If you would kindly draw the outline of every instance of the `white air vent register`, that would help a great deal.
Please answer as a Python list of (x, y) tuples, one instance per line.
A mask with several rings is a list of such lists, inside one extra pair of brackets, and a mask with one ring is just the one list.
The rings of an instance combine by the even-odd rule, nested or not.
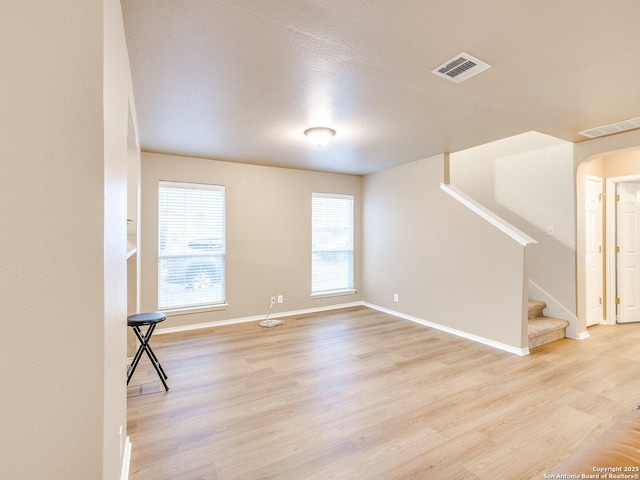
[(472, 77), (491, 67), (490, 65), (464, 52), (445, 62), (431, 71), (433, 73), (438, 76), (445, 78), (455, 83), (459, 83)]
[(585, 130), (578, 133), (589, 138), (594, 138), (635, 129), (640, 128), (640, 117), (629, 119), (618, 122)]

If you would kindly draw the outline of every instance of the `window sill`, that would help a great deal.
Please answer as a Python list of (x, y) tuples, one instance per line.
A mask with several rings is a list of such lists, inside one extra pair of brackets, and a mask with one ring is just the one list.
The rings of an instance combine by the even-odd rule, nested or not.
[(177, 309), (161, 310), (167, 317), (191, 314), (204, 313), (208, 312), (225, 310), (228, 308), (228, 304), (223, 304), (211, 305), (203, 306)]
[(313, 299), (325, 298), (341, 296), (348, 295), (353, 295), (357, 293), (357, 289), (346, 289), (340, 290), (335, 291), (318, 293), (314, 294), (312, 293), (310, 297)]

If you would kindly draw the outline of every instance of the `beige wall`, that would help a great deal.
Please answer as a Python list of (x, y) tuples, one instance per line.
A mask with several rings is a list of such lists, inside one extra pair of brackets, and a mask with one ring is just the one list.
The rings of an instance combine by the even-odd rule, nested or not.
[(603, 157), (598, 157), (600, 158), (595, 158), (589, 161), (585, 166), (585, 175), (588, 175), (603, 178), (605, 174), (604, 173), (604, 161)]
[[(525, 268), (525, 248), (486, 222), (438, 188), (444, 177), (444, 155), (439, 155), (367, 176), (364, 180), (363, 290), (366, 302), (413, 317), (474, 335), (518, 349), (527, 347), (526, 330), (523, 320), (523, 295)], [(392, 296), (397, 293), (400, 301), (395, 303)]]
[[(2, 265), (0, 272), (0, 315), (4, 328), (0, 337), (1, 419), (0, 479), (80, 479), (119, 478), (119, 426), (125, 422), (124, 331), (121, 314), (127, 303), (119, 284), (124, 283), (125, 204), (120, 199), (121, 171), (118, 160), (122, 124), (120, 86), (115, 85), (122, 63), (123, 32), (114, 17), (119, 9), (118, 1), (62, 0), (58, 2), (4, 2), (0, 19), (0, 64), (4, 65), (0, 93), (3, 117), (0, 150), (4, 183), (0, 193), (0, 221), (4, 227), (0, 242)], [(102, 47), (114, 40), (113, 51), (105, 52)]]
[(640, 149), (606, 155), (603, 160), (603, 176), (606, 178), (634, 175), (640, 174)]
[[(531, 248), (530, 279), (568, 311), (575, 315), (576, 309), (575, 283), (567, 280), (574, 278), (575, 266), (575, 252), (573, 144), (535, 132), (528, 133), (501, 140), (460, 152), (452, 153), (450, 157), (450, 180), (453, 185), (537, 241), (538, 245)], [(547, 226), (553, 226), (556, 232), (553, 236), (547, 234)]]
[(104, 291), (103, 295), (104, 313), (104, 324), (103, 355), (104, 359), (103, 416), (103, 479), (120, 478), (123, 460), (123, 449), (127, 424), (126, 384), (124, 374), (127, 355), (127, 329), (125, 320), (127, 315), (127, 222), (129, 197), (127, 180), (130, 162), (139, 165), (139, 152), (131, 76), (120, 2), (116, 0), (106, 0), (104, 4), (104, 210)]
[[(227, 251), (226, 288), (227, 309), (195, 314), (172, 316), (163, 324), (163, 328), (265, 315), (269, 307), (271, 296), (284, 295), (285, 302), (274, 307), (273, 314), (361, 301), (361, 262), (358, 254), (361, 237), (361, 177), (268, 167), (142, 152), (142, 233), (140, 253), (141, 257), (141, 310), (157, 310), (157, 211), (158, 181), (166, 180), (220, 184), (226, 186)], [(353, 194), (355, 201), (355, 239), (356, 251), (354, 280), (358, 294), (318, 299), (310, 299), (311, 251), (311, 192), (327, 192)]]

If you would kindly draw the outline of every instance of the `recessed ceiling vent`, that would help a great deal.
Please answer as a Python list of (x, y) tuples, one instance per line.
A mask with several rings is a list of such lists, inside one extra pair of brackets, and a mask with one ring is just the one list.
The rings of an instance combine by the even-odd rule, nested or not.
[(640, 128), (640, 117), (630, 119), (610, 124), (593, 128), (578, 133), (589, 138), (594, 138)]
[(463, 52), (430, 71), (438, 76), (445, 78), (456, 83), (460, 83), (476, 75), (481, 72), (490, 68), (490, 65), (464, 52)]

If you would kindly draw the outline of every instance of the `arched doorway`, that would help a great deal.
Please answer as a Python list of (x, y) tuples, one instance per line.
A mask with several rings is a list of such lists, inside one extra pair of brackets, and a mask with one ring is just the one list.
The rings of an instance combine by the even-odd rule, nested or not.
[[(640, 181), (640, 145), (635, 147), (609, 151), (580, 158), (576, 155), (576, 250), (578, 331), (580, 339), (588, 336), (587, 327), (593, 324), (615, 325), (618, 307), (616, 303), (618, 289), (617, 264), (618, 257), (616, 235), (616, 190), (623, 181)], [(600, 230), (590, 222), (598, 218), (598, 213), (594, 214), (594, 186), (600, 180), (601, 213), (599, 218), (601, 229), (599, 245), (594, 245), (593, 238)], [(594, 246), (600, 246), (601, 281), (599, 295), (592, 285), (598, 274), (597, 262), (594, 263)], [(599, 311), (602, 318), (598, 321), (593, 321), (594, 310)], [(599, 297), (602, 305), (596, 305)], [(578, 143), (575, 150), (580, 150)]]

